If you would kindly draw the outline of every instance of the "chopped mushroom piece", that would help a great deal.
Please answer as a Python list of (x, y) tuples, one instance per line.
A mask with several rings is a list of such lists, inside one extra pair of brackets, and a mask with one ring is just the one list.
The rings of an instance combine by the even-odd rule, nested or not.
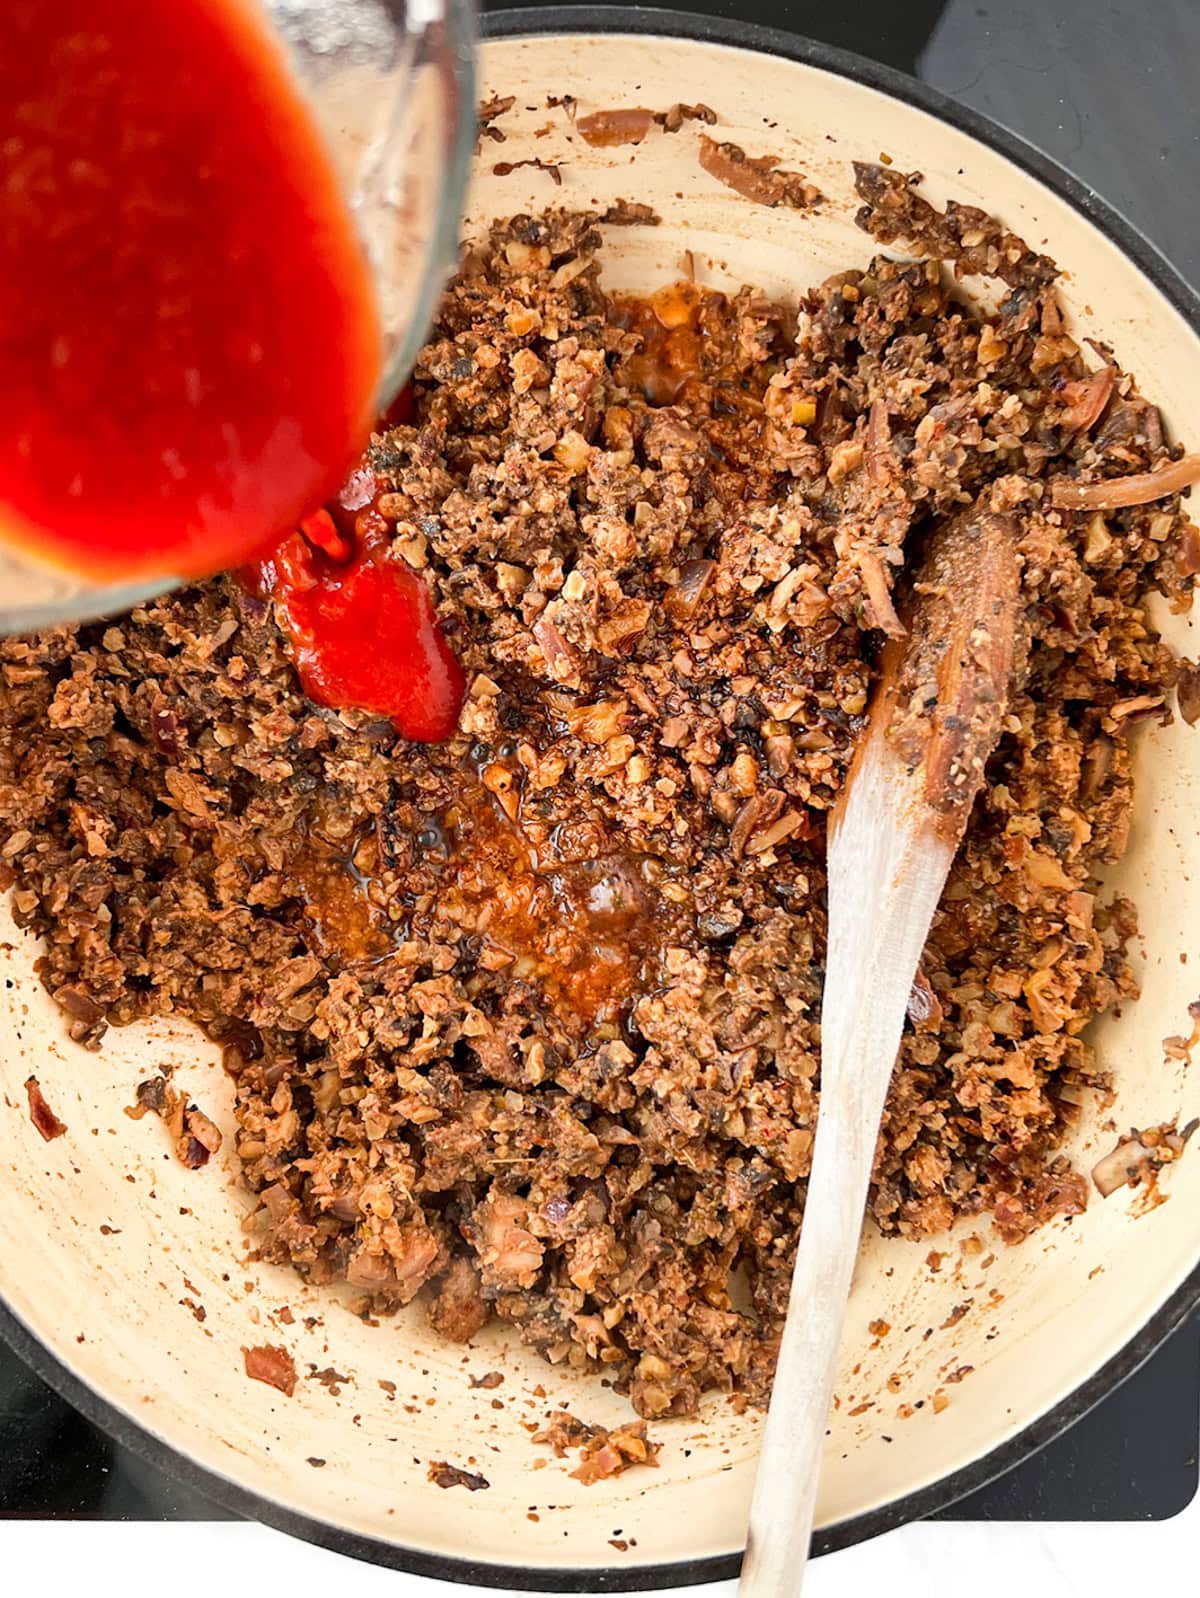
[(198, 1169), (207, 1164), (211, 1156), (219, 1151), (222, 1143), (222, 1134), (214, 1122), (171, 1085), (168, 1075), (161, 1074), (137, 1084), (135, 1106), (127, 1107), (125, 1113), (132, 1119), (139, 1120), (150, 1111), (164, 1121), (173, 1139), (176, 1156), (188, 1169)]
[(1178, 1160), (1200, 1122), (1193, 1120), (1181, 1131), (1177, 1131), (1174, 1122), (1140, 1131), (1135, 1130), (1092, 1167), (1092, 1178), (1101, 1196), (1106, 1198), (1122, 1187), (1136, 1187), (1146, 1176)]
[(718, 181), (748, 199), (770, 207), (781, 205), (806, 211), (818, 204), (822, 197), (819, 189), (800, 173), (784, 170), (773, 155), (751, 158), (737, 143), (718, 142), (705, 135), (700, 135), (699, 162), (702, 168)]

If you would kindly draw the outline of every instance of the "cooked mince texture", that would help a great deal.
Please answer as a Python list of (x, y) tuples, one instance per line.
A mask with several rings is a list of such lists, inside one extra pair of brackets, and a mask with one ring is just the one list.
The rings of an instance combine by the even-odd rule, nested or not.
[[(398, 553), (423, 574), (471, 685), (457, 736), (440, 745), (405, 744), (387, 723), (306, 702), (269, 605), (226, 576), (142, 605), (120, 619), (4, 643), (0, 821), (17, 917), (43, 939), (42, 976), (77, 1042), (96, 1048), (108, 1026), (166, 1014), (189, 1018), (220, 1042), (235, 1080), (241, 1177), (260, 1202), (254, 1246), (317, 1285), (348, 1280), (374, 1314), (416, 1300), (444, 1336), (465, 1339), (497, 1317), (549, 1360), (604, 1373), (644, 1416), (691, 1413), (710, 1388), (766, 1401), (800, 1222), (818, 1104), (826, 827), (869, 699), (876, 655), (932, 523), (970, 502), (1019, 522), (1030, 655), (923, 956), (878, 1148), (869, 1212), (882, 1232), (918, 1239), (987, 1212), (1006, 1241), (1086, 1205), (1085, 1183), (1059, 1151), (1077, 1108), (1104, 1084), (1084, 1027), (1137, 989), (1126, 957), (1135, 907), (1098, 891), (1097, 874), (1124, 854), (1131, 817), (1130, 736), (1135, 722), (1165, 715), (1178, 666), (1146, 616), (1150, 591), (1185, 605), (1200, 544), (1176, 497), (1106, 512), (1056, 506), (1047, 485), (1128, 477), (1175, 458), (1156, 409), (1106, 353), (1084, 355), (1058, 309), (1053, 266), (978, 211), (933, 212), (901, 174), (862, 168), (863, 227), (919, 259), (862, 258), (791, 306), (680, 283), (645, 301), (608, 298), (599, 285), (607, 228), (563, 210), (502, 222), (465, 254), (415, 372), (415, 419), (375, 436), (366, 459)], [(991, 275), (1000, 308), (973, 310), (955, 269)]]

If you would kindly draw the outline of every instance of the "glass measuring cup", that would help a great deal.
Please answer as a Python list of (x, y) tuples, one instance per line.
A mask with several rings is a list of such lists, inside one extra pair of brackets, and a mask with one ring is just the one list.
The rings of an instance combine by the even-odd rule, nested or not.
[[(384, 347), (377, 406), (383, 411), (406, 381), (456, 254), (458, 225), (475, 132), (474, 17), (471, 0), (243, 0), (263, 12), (282, 47), (294, 84), (311, 110), (365, 250), (373, 280)], [(171, 571), (131, 584), (97, 584), (41, 561), (25, 549), (0, 542), (0, 633), (26, 632), (55, 621), (84, 619), (117, 611), (179, 583)]]

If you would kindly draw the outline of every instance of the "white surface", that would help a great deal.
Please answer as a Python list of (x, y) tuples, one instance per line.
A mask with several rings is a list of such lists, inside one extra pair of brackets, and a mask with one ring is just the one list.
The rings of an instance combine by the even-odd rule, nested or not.
[[(8, 1592), (87, 1593), (90, 1598), (163, 1598), (212, 1598), (216, 1586), (233, 1570), (239, 1591), (332, 1592), (343, 1598), (480, 1598), (486, 1590), (430, 1581), (357, 1563), (252, 1524), (139, 1524), (0, 1521), (0, 1564)], [(1192, 1568), (1200, 1535), (1200, 1497), (1175, 1519), (1159, 1523), (1042, 1525), (921, 1523), (815, 1562), (807, 1578), (806, 1598), (855, 1598), (872, 1591), (886, 1592), (889, 1598), (942, 1598), (969, 1590), (973, 1598), (1010, 1598), (1015, 1589), (1031, 1598), (1093, 1598), (1096, 1592), (1140, 1591), (1148, 1568), (1177, 1572)], [(733, 1598), (734, 1582), (675, 1590), (692, 1598)]]

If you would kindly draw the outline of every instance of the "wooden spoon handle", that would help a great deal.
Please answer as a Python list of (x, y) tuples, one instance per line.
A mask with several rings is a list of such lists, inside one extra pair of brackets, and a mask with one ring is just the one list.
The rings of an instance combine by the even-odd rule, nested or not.
[(913, 977), (955, 849), (909, 806), (896, 806), (896, 790), (911, 780), (880, 734), (872, 736), (829, 851), (830, 921), (823, 1015), (821, 1100), (802, 1231), (779, 1356), (776, 1385), (763, 1438), (739, 1593), (742, 1598), (781, 1598), (801, 1592), (846, 1303), (853, 1274), (879, 1128)]
[(743, 1598), (783, 1598), (800, 1593), (812, 1529), (820, 1467), (839, 1349), (883, 1108), (900, 1041), (909, 993), (939, 897), (991, 751), (1000, 733), (1020, 656), (1018, 527), (1012, 518), (971, 508), (934, 532), (909, 613), (909, 633), (888, 643), (871, 713), (831, 828), (828, 856), (829, 935), (822, 1015), (822, 1058), (819, 1114), (801, 1236), (752, 1504), (748, 1545), (739, 1590)]

